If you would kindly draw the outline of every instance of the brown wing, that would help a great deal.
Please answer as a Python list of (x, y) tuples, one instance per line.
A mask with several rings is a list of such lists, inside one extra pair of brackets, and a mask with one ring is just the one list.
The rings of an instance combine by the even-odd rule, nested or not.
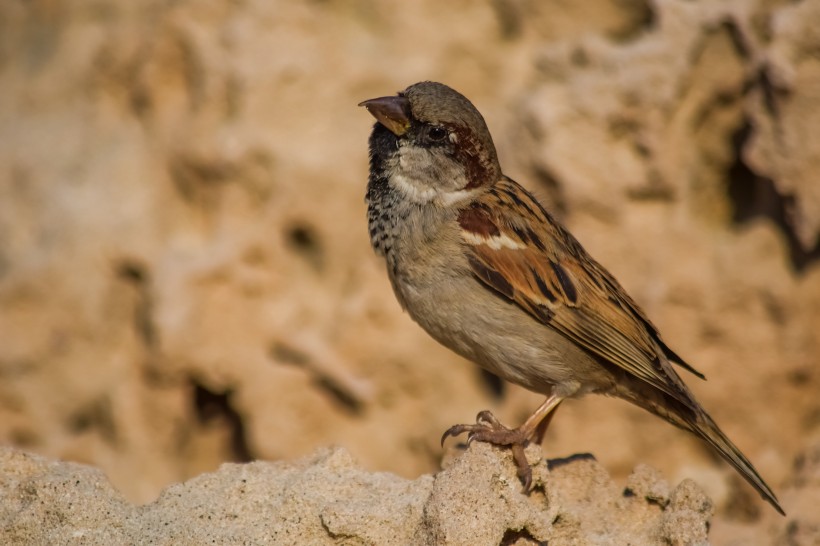
[(666, 362), (668, 358), (703, 377), (666, 347), (655, 328), (642, 311), (607, 271), (590, 257), (577, 241), (548, 214), (529, 193), (509, 179), (503, 179), (479, 199), (461, 211), (459, 218), (464, 241), (469, 247), (469, 260), (474, 273), (488, 286), (508, 297), (539, 321), (556, 330), (582, 347), (668, 394), (688, 406), (692, 403), (687, 390), (678, 376)]

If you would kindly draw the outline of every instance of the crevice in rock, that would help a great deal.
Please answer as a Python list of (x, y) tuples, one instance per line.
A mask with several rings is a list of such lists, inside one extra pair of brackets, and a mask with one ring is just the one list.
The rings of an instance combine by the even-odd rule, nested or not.
[(498, 546), (521, 546), (530, 544), (532, 545), (545, 546), (549, 543), (545, 541), (538, 541), (526, 528), (519, 530), (507, 529)]
[(311, 355), (301, 349), (280, 341), (275, 341), (270, 348), (270, 354), (273, 360), (279, 363), (296, 366), (303, 369), (311, 375), (314, 382), (317, 386), (345, 409), (354, 414), (360, 413), (363, 408), (363, 401), (358, 397), (335, 376), (322, 366), (315, 365)]
[(754, 84), (756, 84), (762, 92), (764, 105), (768, 114), (777, 122), (780, 116), (779, 103), (779, 96), (785, 95), (788, 91), (783, 89), (775, 83), (775, 79), (771, 75), (771, 68), (768, 64), (764, 63), (759, 70)]
[(551, 471), (577, 461), (588, 460), (596, 461), (597, 460), (593, 454), (589, 453), (578, 453), (562, 458), (547, 459), (547, 468)]
[(116, 445), (118, 441), (118, 436), (114, 417), (112, 413), (111, 402), (107, 396), (103, 396), (85, 405), (68, 416), (67, 425), (68, 429), (73, 433), (79, 435), (92, 430), (97, 432), (103, 440), (110, 445)]
[(753, 130), (750, 120), (746, 119), (732, 137), (734, 152), (734, 159), (728, 169), (727, 176), (729, 182), (728, 194), (733, 206), (733, 223), (741, 225), (758, 217), (764, 217), (771, 221), (781, 230), (788, 244), (791, 263), (797, 272), (801, 272), (812, 262), (820, 258), (820, 242), (811, 249), (804, 248), (799, 239), (793, 222), (793, 211), (795, 207), (795, 199), (793, 195), (780, 193), (773, 180), (755, 173), (743, 160), (743, 151), (752, 134)]
[(545, 167), (541, 165), (534, 165), (532, 171), (538, 184), (538, 188), (545, 191), (549, 210), (553, 212), (560, 217), (565, 217), (567, 213), (567, 205), (565, 196), (561, 184), (556, 176)]
[(504, 398), (506, 391), (506, 384), (501, 378), (491, 372), (483, 369), (478, 369), (482, 385), (486, 387), (495, 400), (500, 400)]
[(495, 14), (497, 21), (501, 38), (506, 41), (513, 41), (521, 36), (523, 28), (523, 16), (521, 6), (516, 2), (509, 0), (492, 0), (491, 5)]
[(228, 389), (222, 392), (214, 392), (195, 380), (191, 380), (193, 388), (193, 401), (197, 419), (202, 424), (209, 424), (219, 419), (230, 431), (230, 448), (234, 462), (248, 462), (254, 459), (249, 446), (242, 417), (231, 404), (232, 391)]
[(657, 22), (658, 16), (653, 2), (648, 2), (644, 0), (621, 0), (615, 3), (621, 9), (626, 21), (622, 26), (611, 30), (607, 33), (609, 38), (616, 43), (627, 43), (636, 40), (646, 32), (650, 31), (657, 26)]
[(312, 268), (317, 271), (322, 271), (324, 268), (324, 249), (320, 239), (316, 231), (312, 226), (301, 223), (294, 223), (287, 228), (286, 233), (286, 241), (289, 248), (305, 259)]
[(134, 311), (134, 325), (139, 336), (147, 348), (154, 348), (157, 344), (157, 334), (156, 327), (153, 321), (153, 312), (154, 304), (150, 286), (150, 276), (146, 268), (141, 264), (130, 261), (124, 261), (117, 267), (117, 276), (133, 287), (137, 295), (137, 301)]
[(751, 489), (744, 486), (743, 480), (734, 475), (730, 478), (731, 482), (730, 494), (725, 507), (725, 512), (728, 518), (738, 521), (750, 523), (757, 521), (761, 518), (762, 514), (761, 508), (756, 499), (757, 495), (751, 491)]
[(185, 203), (202, 209), (207, 212), (213, 212), (216, 208), (220, 198), (222, 189), (236, 174), (235, 166), (218, 158), (204, 158), (193, 152), (175, 154), (168, 162), (168, 171), (176, 191)]

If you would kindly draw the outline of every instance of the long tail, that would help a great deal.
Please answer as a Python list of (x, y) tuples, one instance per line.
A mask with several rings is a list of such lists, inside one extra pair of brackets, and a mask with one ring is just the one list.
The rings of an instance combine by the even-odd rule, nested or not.
[(685, 427), (704, 440), (710, 445), (756, 489), (766, 501), (770, 503), (780, 514), (786, 515), (774, 493), (766, 483), (752, 464), (721, 430), (708, 414), (702, 409), (696, 413), (696, 419), (689, 421)]
[(680, 382), (689, 403), (684, 402), (658, 390), (636, 382), (632, 387), (619, 391), (617, 395), (624, 398), (673, 424), (698, 436), (712, 447), (746, 480), (783, 516), (785, 513), (771, 488), (767, 485), (753, 465), (720, 429), (714, 421)]

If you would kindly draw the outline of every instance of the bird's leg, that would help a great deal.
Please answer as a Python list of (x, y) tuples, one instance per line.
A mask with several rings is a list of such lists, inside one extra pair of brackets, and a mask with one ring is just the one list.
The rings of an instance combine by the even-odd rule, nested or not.
[[(510, 446), (517, 469), (518, 475), (524, 484), (525, 492), (530, 489), (532, 473), (530, 466), (525, 457), (524, 448), (536, 432), (543, 434), (539, 425), (546, 419), (548, 424), (548, 418), (561, 402), (563, 398), (553, 394), (546, 399), (533, 414), (529, 416), (523, 424), (515, 429), (510, 429), (502, 424), (488, 411), (482, 411), (477, 416), (476, 423), (471, 425), (461, 424), (450, 427), (442, 436), (442, 444), (448, 436), (457, 436), (465, 432), (468, 432), (468, 444), (473, 441), (480, 441), (502, 446)], [(542, 428), (546, 429), (546, 425)]]
[(541, 445), (545, 436), (547, 430), (554, 416), (561, 401), (558, 401), (553, 408), (541, 421), (536, 427), (533, 435), (532, 440), (535, 444)]

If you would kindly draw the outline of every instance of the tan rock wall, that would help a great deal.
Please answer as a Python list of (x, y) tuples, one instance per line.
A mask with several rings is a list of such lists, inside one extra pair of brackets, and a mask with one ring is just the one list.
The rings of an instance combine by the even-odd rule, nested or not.
[[(471, 366), (435, 344), (401, 312), (367, 239), (363, 205), (370, 117), (355, 104), (423, 79), (441, 80), (470, 96), (489, 121), (506, 172), (540, 195), (647, 310), (671, 345), (710, 379), (689, 381), (703, 403), (778, 491), (790, 474), (795, 455), (820, 433), (820, 246), (820, 185), (816, 179), (820, 141), (819, 3), (766, 1), (422, 2), (415, 3), (319, 2), (42, 2), (0, 4), (0, 440), (41, 454), (99, 465), (131, 500), (149, 501), (165, 486), (232, 460), (289, 460), (329, 444), (344, 445), (368, 470), (387, 470), (412, 478), (440, 467), (440, 432), (488, 407), (514, 425), (538, 404), (538, 397), (507, 385), (498, 391)], [(690, 476), (705, 488), (719, 508), (715, 526), (754, 522), (764, 508), (735, 475), (692, 438), (619, 401), (590, 398), (563, 407), (544, 443), (549, 457), (591, 451), (616, 478), (625, 478), (637, 463), (651, 462), (674, 481)]]

